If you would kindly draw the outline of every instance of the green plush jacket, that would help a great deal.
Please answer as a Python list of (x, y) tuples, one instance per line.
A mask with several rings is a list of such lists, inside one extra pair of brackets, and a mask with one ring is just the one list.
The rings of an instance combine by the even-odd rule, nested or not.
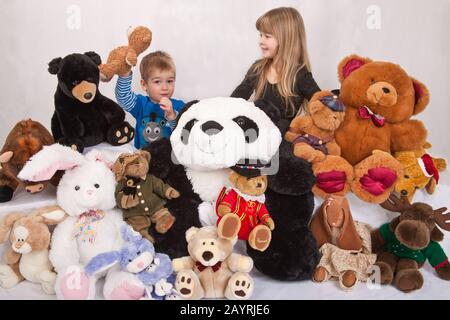
[[(150, 216), (165, 206), (167, 197), (166, 193), (170, 186), (162, 181), (162, 180), (152, 175), (148, 174), (145, 179), (143, 179), (136, 185), (137, 191), (136, 195), (139, 199), (139, 204), (133, 208), (123, 209), (123, 217), (127, 218), (138, 215), (146, 215)], [(121, 207), (122, 190), (126, 187), (127, 178), (123, 179), (117, 184), (115, 192), (116, 202), (119, 207)]]
[(411, 249), (400, 243), (400, 241), (396, 238), (395, 234), (389, 227), (389, 223), (385, 223), (387, 224), (382, 225), (379, 231), (380, 235), (384, 242), (384, 250), (390, 252), (398, 257), (403, 258), (408, 258), (414, 260), (419, 264), (423, 264), (427, 259), (434, 268), (447, 260), (447, 257), (445, 253), (439, 243), (430, 240), (429, 244), (426, 248), (419, 250), (415, 250)]

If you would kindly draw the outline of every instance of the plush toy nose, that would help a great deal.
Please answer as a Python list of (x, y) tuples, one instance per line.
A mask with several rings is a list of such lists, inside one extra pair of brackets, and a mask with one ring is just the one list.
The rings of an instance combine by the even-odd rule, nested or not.
[(94, 191), (92, 190), (88, 190), (85, 192), (89, 195), (92, 195)]
[(17, 243), (14, 245), (16, 249), (20, 249), (22, 247), (23, 243), (18, 243), (20, 242)]
[(91, 94), (93, 93), (85, 93), (84, 96), (85, 99), (87, 100), (91, 99), (93, 95)]
[(218, 123), (214, 121), (208, 121), (201, 125), (201, 127), (202, 131), (211, 136), (217, 134), (223, 130), (223, 126), (222, 126)]
[(205, 251), (202, 255), (203, 259), (206, 261), (208, 261), (212, 259), (213, 257), (213, 253), (209, 251)]
[(138, 268), (143, 268), (144, 267), (144, 263), (142, 261), (137, 264)]

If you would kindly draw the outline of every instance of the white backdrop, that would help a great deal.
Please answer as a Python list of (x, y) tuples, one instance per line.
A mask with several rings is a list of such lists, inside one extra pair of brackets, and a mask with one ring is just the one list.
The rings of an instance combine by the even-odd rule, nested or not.
[[(146, 25), (153, 30), (154, 39), (149, 50), (165, 50), (173, 56), (178, 70), (175, 97), (187, 100), (230, 94), (243, 77), (250, 64), (259, 57), (258, 34), (254, 26), (256, 19), (269, 9), (280, 6), (294, 6), (301, 12), (305, 21), (314, 76), (321, 88), (336, 88), (338, 84), (336, 74), (337, 63), (347, 54), (356, 53), (376, 59), (393, 61), (400, 64), (412, 75), (427, 84), (432, 96), (430, 106), (420, 117), (429, 129), (429, 139), (434, 145), (432, 154), (450, 157), (448, 145), (450, 112), (450, 91), (447, 77), (450, 73), (450, 42), (448, 38), (450, 6), (450, 0), (423, 1), (419, 0), (300, 0), (295, 1), (241, 0), (102, 0), (44, 0), (36, 1), (14, 0), (0, 0), (0, 56), (3, 60), (0, 75), (0, 144), (17, 121), (30, 117), (50, 128), (50, 119), (53, 112), (53, 96), (57, 79), (46, 71), (48, 62), (53, 58), (75, 52), (96, 51), (105, 59), (112, 48), (126, 43), (125, 29), (130, 25)], [(114, 79), (109, 84), (101, 84), (101, 92), (114, 99), (113, 90), (115, 83)], [(140, 90), (136, 76), (134, 83), (135, 90)]]

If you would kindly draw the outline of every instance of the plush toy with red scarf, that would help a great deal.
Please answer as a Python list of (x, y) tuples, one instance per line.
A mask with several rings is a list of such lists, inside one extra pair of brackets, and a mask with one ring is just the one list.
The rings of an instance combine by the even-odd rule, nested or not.
[[(248, 240), (249, 244), (254, 250), (265, 251), (270, 244), (272, 235), (271, 232), (275, 227), (274, 222), (269, 213), (265, 205), (265, 197), (264, 193), (267, 187), (267, 176), (244, 177), (233, 171), (230, 172), (230, 180), (234, 187), (230, 189), (224, 187), (220, 193), (216, 203), (216, 212), (219, 217), (217, 222), (219, 230), (230, 227), (234, 229), (236, 225), (239, 226), (238, 238), (241, 240)], [(227, 235), (227, 229), (222, 232)]]

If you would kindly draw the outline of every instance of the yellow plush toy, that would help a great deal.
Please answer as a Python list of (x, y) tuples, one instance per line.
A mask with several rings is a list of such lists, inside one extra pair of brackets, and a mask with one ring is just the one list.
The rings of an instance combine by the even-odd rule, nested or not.
[(121, 75), (125, 75), (130, 71), (132, 66), (136, 66), (138, 56), (149, 47), (152, 40), (152, 32), (147, 28), (143, 26), (139, 26), (134, 28), (129, 28), (127, 32), (128, 36), (128, 46), (121, 46), (112, 50), (109, 55), (106, 63), (99, 66), (101, 78), (101, 80), (106, 82), (110, 81), (115, 74)]
[(439, 180), (439, 172), (446, 170), (446, 160), (441, 158), (434, 158), (427, 154), (425, 149), (429, 149), (432, 144), (426, 143), (423, 149), (415, 151), (396, 152), (394, 156), (404, 167), (404, 175), (397, 180), (395, 187), (395, 191), (408, 198), (411, 203), (414, 196), (416, 189), (425, 189), (429, 194), (433, 193)]

